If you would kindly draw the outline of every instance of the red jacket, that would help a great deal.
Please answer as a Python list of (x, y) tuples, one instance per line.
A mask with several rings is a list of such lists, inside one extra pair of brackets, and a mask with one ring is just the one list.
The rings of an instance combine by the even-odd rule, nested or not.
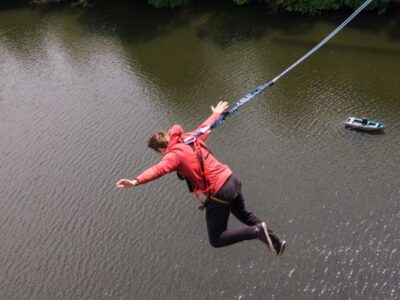
[[(156, 179), (168, 173), (175, 171), (188, 180), (193, 185), (205, 190), (204, 184), (199, 165), (199, 161), (192, 147), (181, 142), (184, 138), (192, 133), (184, 133), (182, 127), (178, 125), (174, 125), (168, 130), (169, 138), (168, 147), (165, 154), (159, 163), (151, 167), (135, 178), (140, 185)], [(203, 155), (205, 170), (210, 181), (210, 189), (212, 194), (216, 194), (220, 189), (232, 173), (231, 169), (226, 165), (221, 163), (207, 150), (203, 148), (201, 150)], [(195, 131), (212, 123), (221, 116), (217, 113), (213, 113), (210, 117), (199, 126)], [(199, 137), (202, 143), (207, 139), (209, 133), (206, 133)]]

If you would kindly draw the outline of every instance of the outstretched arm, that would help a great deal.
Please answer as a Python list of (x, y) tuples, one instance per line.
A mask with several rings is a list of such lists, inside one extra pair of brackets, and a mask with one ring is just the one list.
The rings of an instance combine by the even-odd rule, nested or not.
[[(213, 106), (211, 106), (212, 114), (196, 129), (196, 131), (202, 128), (210, 125), (220, 117), (223, 112), (229, 107), (229, 104), (228, 103), (224, 101), (220, 101), (215, 107)], [(200, 139), (205, 140), (208, 136), (208, 132), (199, 137)]]
[(178, 156), (174, 153), (169, 153), (162, 157), (160, 162), (147, 169), (134, 179), (121, 179), (115, 184), (119, 188), (128, 188), (149, 182), (154, 180), (166, 174), (174, 171), (178, 168), (179, 160)]

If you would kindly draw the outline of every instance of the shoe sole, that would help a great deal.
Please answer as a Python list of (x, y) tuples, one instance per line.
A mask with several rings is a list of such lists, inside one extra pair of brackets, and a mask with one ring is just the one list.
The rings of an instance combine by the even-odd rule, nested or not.
[(270, 236), (269, 237), (267, 226), (265, 222), (261, 222), (263, 223), (261, 224), (263, 229), (266, 236), (267, 242), (267, 247), (270, 252), (273, 248), (273, 246)]
[(279, 253), (278, 252), (278, 256), (281, 256), (283, 253), (285, 249), (286, 245), (286, 241), (282, 241), (282, 242)]

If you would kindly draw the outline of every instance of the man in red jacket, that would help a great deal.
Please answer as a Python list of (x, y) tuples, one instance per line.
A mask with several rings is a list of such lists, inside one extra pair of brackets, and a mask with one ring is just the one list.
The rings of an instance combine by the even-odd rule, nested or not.
[[(222, 247), (246, 240), (258, 239), (267, 245), (269, 250), (274, 249), (279, 256), (285, 249), (286, 241), (282, 240), (257, 216), (252, 212), (246, 210), (241, 189), (241, 183), (228, 166), (219, 162), (205, 144), (209, 131), (197, 138), (191, 145), (183, 143), (184, 139), (200, 129), (212, 124), (228, 107), (228, 102), (219, 102), (215, 107), (211, 107), (213, 114), (193, 132), (185, 133), (180, 125), (175, 125), (169, 129), (168, 133), (158, 132), (150, 138), (148, 146), (154, 150), (162, 156), (161, 161), (145, 171), (132, 180), (128, 179), (122, 179), (117, 182), (117, 188), (128, 188), (149, 182), (174, 171), (188, 182), (190, 191), (195, 193), (197, 198), (201, 201), (206, 210), (206, 217), (207, 227), (210, 244), (214, 247)], [(227, 229), (230, 212), (247, 227)], [(198, 196), (199, 191), (207, 197), (203, 203)]]

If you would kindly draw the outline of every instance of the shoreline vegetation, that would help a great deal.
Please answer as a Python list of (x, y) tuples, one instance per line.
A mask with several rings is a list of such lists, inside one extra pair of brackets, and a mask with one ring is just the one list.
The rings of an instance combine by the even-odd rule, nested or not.
[[(230, 0), (237, 5), (242, 6), (261, 3), (267, 6), (270, 12), (277, 13), (287, 11), (310, 15), (317, 14), (327, 11), (331, 11), (343, 9), (354, 9), (361, 5), (366, 0), (284, 0)], [(27, 4), (43, 6), (43, 5), (54, 4), (68, 3), (73, 6), (91, 7), (91, 5), (95, 5), (98, 0), (20, 0), (20, 2), (26, 2)], [(160, 9), (169, 9), (178, 8), (194, 0), (142, 0), (147, 2), (150, 5)], [(376, 11), (380, 14), (386, 11), (390, 5), (399, 5), (399, 0), (374, 0), (367, 9)]]

